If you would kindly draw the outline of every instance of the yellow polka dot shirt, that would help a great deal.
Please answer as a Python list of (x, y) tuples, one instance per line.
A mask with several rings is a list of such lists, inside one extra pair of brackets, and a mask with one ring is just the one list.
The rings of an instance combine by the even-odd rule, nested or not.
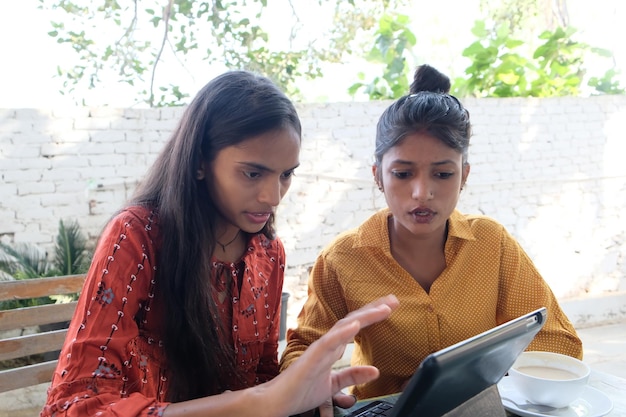
[(309, 277), (308, 297), (298, 317), (298, 327), (288, 331), (286, 348), (281, 359), (281, 369), (285, 368), (313, 342), (324, 334), (342, 317), (377, 298), (391, 293), (396, 295), (401, 303), (389, 319), (363, 329), (356, 337), (352, 365), (370, 364), (379, 368), (381, 377), (369, 383), (353, 387), (351, 392), (359, 398), (366, 398), (399, 392), (404, 384), (427, 355), (482, 332), (543, 306), (547, 307), (548, 315), (545, 325), (527, 349), (558, 352), (582, 359), (582, 344), (569, 320), (561, 309), (554, 295), (519, 244), (499, 223), (485, 216), (465, 215), (455, 210), (448, 222), (448, 236), (445, 246), (446, 268), (436, 280), (428, 293), (391, 256), (387, 219), (392, 214), (385, 208), (375, 214), (357, 228), (339, 235), (318, 257)]

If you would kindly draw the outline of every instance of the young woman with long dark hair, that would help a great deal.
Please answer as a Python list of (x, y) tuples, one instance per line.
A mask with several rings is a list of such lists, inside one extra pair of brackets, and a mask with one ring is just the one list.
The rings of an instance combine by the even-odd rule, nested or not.
[(276, 416), (293, 414), (310, 408), (347, 385), (377, 377), (374, 367), (359, 367), (335, 373), (330, 368), (359, 328), (386, 318), (398, 302), (393, 296), (376, 301), (338, 325), (293, 371), (278, 376), (277, 350), (286, 252), (274, 229), (274, 211), (288, 189), (300, 159), (301, 125), (294, 105), (270, 80), (245, 71), (230, 71), (209, 82), (186, 108), (181, 121), (129, 203), (112, 217), (101, 235), (50, 388), (42, 416)]

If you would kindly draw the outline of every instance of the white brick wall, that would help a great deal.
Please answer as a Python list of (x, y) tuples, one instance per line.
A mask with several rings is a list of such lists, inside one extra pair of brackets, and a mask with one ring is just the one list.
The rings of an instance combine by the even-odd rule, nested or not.
[[(482, 213), (498, 219), (518, 238), (559, 298), (626, 291), (626, 162), (626, 127), (626, 95), (583, 98), (516, 99), (464, 99), (475, 126), (470, 149), (471, 176), (459, 202), (461, 211)], [(72, 109), (0, 109), (0, 238), (5, 242), (29, 242), (50, 250), (60, 219), (76, 219), (94, 240), (107, 219), (130, 195), (134, 187), (162, 147), (183, 112), (181, 108), (153, 109), (76, 108)], [(297, 104), (304, 130), (301, 166), (278, 213), (278, 228), (288, 254), (286, 290), (292, 293), (290, 315), (297, 310), (305, 294), (306, 268), (311, 265), (320, 249), (342, 230), (358, 225), (374, 211), (384, 206), (384, 200), (372, 183), (371, 168), (376, 121), (389, 102)]]

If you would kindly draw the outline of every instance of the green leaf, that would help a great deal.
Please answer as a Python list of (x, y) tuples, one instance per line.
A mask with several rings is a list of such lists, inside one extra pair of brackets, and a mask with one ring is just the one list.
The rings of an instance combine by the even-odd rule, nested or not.
[(589, 49), (594, 53), (601, 56), (611, 58), (613, 55), (611, 51), (603, 48), (602, 48), (593, 47)]
[(517, 84), (520, 78), (521, 77), (512, 72), (508, 72), (504, 73), (502, 72), (497, 74), (497, 79), (508, 85), (512, 86)]
[(475, 36), (480, 39), (487, 38), (489, 34), (489, 31), (487, 31), (486, 26), (484, 21), (476, 20), (473, 27), (471, 33)]
[(82, 268), (86, 249), (86, 239), (82, 236), (79, 224), (75, 221), (71, 222), (67, 225), (61, 219), (59, 226), (55, 248), (54, 267), (64, 275), (69, 275), (83, 272)]
[(509, 26), (506, 24), (500, 24), (496, 29), (496, 34), (498, 39), (506, 39), (508, 38), (510, 33)]

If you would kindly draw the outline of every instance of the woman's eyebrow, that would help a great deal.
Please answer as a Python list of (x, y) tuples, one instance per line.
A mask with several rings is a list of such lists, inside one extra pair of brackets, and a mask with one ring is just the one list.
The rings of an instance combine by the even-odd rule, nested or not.
[(452, 160), (448, 159), (446, 160), (445, 160), (434, 162), (430, 165), (432, 165), (436, 166), (449, 164), (456, 165), (456, 162)]
[[(431, 165), (433, 166), (437, 166), (449, 164), (455, 165), (457, 164), (454, 160), (448, 159), (445, 160), (432, 162)], [(407, 165), (415, 165), (415, 163), (411, 161), (399, 159), (398, 159), (391, 161), (392, 164)]]
[(253, 169), (258, 171), (267, 172), (273, 172), (273, 170), (266, 166), (258, 163), (250, 162), (239, 162), (239, 164), (244, 166), (250, 169)]
[[(249, 169), (253, 169), (262, 172), (267, 172), (272, 173), (276, 172), (276, 171), (262, 164), (257, 163), (253, 162), (239, 162), (239, 164), (248, 167)], [(283, 171), (283, 172), (293, 170), (297, 168), (300, 164), (301, 163), (299, 163), (294, 166)]]

